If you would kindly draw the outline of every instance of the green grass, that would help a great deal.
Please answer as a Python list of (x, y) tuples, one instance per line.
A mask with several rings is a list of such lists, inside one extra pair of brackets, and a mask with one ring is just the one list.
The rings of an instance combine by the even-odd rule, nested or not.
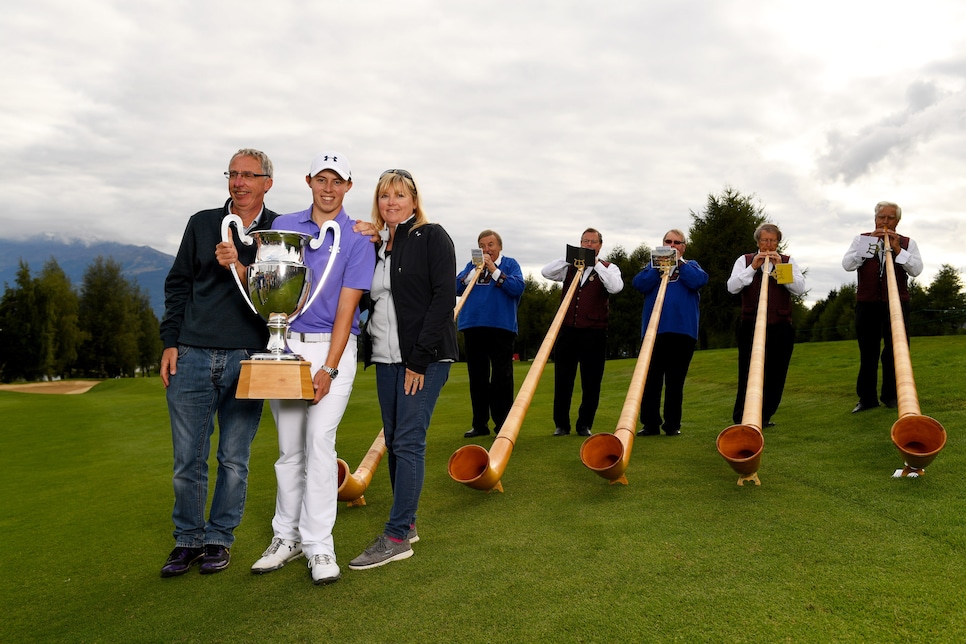
[[(547, 367), (502, 480), (506, 493), (484, 493), (453, 482), (446, 473), (447, 458), (461, 445), (470, 420), (465, 367), (456, 364), (431, 426), (415, 557), (364, 573), (345, 567), (383, 527), (392, 500), (384, 463), (366, 493), (367, 507), (340, 507), (334, 538), (344, 578), (333, 586), (313, 587), (302, 559), (270, 575), (254, 576), (247, 570), (270, 540), (274, 498), (275, 428), (267, 412), (254, 446), (247, 508), (226, 573), (161, 580), (158, 571), (171, 547), (171, 446), (164, 396), (159, 379), (108, 380), (83, 396), (0, 393), (0, 490), (3, 500), (0, 524), (5, 541), (0, 561), (0, 641), (132, 642), (333, 641), (345, 642), (704, 641), (712, 642), (829, 641), (963, 641), (966, 637), (966, 536), (962, 523), (966, 494), (963, 444), (966, 337), (912, 339), (912, 356), (922, 412), (939, 420), (949, 433), (947, 446), (921, 479), (892, 479), (902, 460), (888, 437), (897, 412), (882, 408), (851, 416), (858, 348), (851, 342), (797, 345), (776, 427), (766, 431), (759, 486), (736, 486), (737, 476), (715, 450), (714, 439), (730, 422), (736, 376), (734, 350), (697, 352), (687, 382), (682, 437), (637, 437), (627, 474), (629, 486), (610, 485), (579, 463), (579, 437), (551, 437), (552, 364)], [(373, 369), (360, 373), (339, 437), (339, 453), (355, 469), (379, 428)], [(620, 411), (634, 360), (608, 362), (596, 431), (612, 431)], [(518, 387), (529, 364), (517, 371)]]

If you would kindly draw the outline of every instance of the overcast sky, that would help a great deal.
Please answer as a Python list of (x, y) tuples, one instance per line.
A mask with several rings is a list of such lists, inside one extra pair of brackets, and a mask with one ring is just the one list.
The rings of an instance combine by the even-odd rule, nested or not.
[(905, 209), (899, 231), (918, 240), (926, 264), (920, 282), (927, 286), (944, 262), (966, 274), (966, 4), (960, 0), (879, 1), (779, 0), (551, 0), (464, 2), (426, 0), (333, 2), (259, 1), (35, 0), (6, 8), (0, 29), (0, 236), (14, 238), (43, 233), (149, 245), (174, 255), (189, 215), (222, 204), (228, 193), (222, 173), (239, 147), (264, 149), (275, 163), (275, 183), (265, 203), (279, 213), (305, 209), (311, 197), (303, 178), (315, 153), (332, 148), (349, 156), (355, 181), (346, 203), (350, 216), (368, 219), (375, 181), (384, 168), (407, 168), (418, 178), (429, 216), (450, 231), (462, 265), (483, 228), (497, 229), (504, 237), (504, 251), (536, 275), (589, 225), (602, 230), (605, 254), (615, 247), (655, 246), (669, 227), (687, 229), (712, 194), (729, 186), (756, 197), (785, 235), (788, 250), (807, 271), (811, 302), (853, 279), (839, 262), (853, 235), (872, 228), (874, 203), (889, 198)]

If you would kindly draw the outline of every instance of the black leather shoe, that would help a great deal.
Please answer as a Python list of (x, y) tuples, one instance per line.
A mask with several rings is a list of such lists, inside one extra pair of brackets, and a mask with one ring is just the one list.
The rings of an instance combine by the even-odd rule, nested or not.
[(653, 436), (661, 434), (659, 429), (653, 429), (645, 427), (637, 432), (636, 436)]
[(870, 405), (866, 404), (861, 401), (859, 401), (855, 406), (852, 411), (853, 414), (878, 407), (878, 403)]
[(482, 430), (478, 430), (474, 428), (464, 433), (464, 438), (471, 438), (489, 435), (489, 429)]
[(185, 574), (193, 565), (201, 560), (204, 554), (204, 548), (176, 547), (170, 554), (162, 569), (160, 574), (162, 578), (178, 576)]
[(587, 437), (592, 435), (591, 429), (587, 427), (576, 427), (576, 434), (583, 437)]
[(561, 427), (557, 427), (552, 435), (557, 436), (569, 435), (570, 433), (570, 429), (563, 428)]
[(891, 399), (883, 401), (883, 404), (888, 408), (893, 409), (897, 408), (897, 399)]
[(771, 421), (767, 421), (764, 423), (764, 427), (767, 428), (775, 427), (776, 425), (777, 424)]
[(666, 430), (665, 433), (668, 436), (677, 436), (681, 434), (681, 431), (678, 429), (674, 429), (670, 430)]
[(204, 556), (200, 568), (201, 574), (211, 574), (219, 572), (227, 568), (230, 562), (230, 550), (224, 546), (213, 544), (206, 544)]

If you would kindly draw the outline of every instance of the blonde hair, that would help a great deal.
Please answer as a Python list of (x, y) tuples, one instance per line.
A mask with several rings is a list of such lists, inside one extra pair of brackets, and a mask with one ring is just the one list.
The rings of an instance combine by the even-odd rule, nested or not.
[(381, 194), (401, 188), (403, 192), (412, 197), (415, 204), (414, 212), (415, 216), (412, 229), (415, 229), (430, 222), (423, 210), (422, 203), (419, 191), (413, 178), (399, 173), (404, 171), (387, 170), (380, 176), (375, 189), (371, 214), (371, 221), (378, 231), (386, 228), (386, 223), (379, 212), (379, 198)]

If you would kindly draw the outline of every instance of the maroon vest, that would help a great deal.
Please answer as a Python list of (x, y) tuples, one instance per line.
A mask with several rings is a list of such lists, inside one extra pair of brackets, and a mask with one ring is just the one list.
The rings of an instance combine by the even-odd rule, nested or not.
[[(873, 257), (865, 260), (857, 270), (857, 291), (856, 298), (858, 302), (888, 302), (888, 296), (887, 275), (880, 261), (878, 252)], [(900, 301), (908, 302), (910, 298), (907, 283), (908, 276), (899, 264), (895, 264), (896, 283)], [(899, 235), (901, 249), (908, 249), (910, 238)]]
[[(583, 329), (607, 329), (609, 313), (609, 294), (603, 285), (596, 271), (592, 271), (584, 284), (578, 287), (570, 304), (563, 321), (563, 325)], [(574, 279), (577, 269), (570, 265), (563, 286), (562, 296), (566, 295)], [(609, 263), (602, 261), (606, 267)]]
[[(785, 286), (778, 284), (776, 280), (770, 279), (768, 283), (768, 301), (767, 324), (784, 323), (792, 323), (792, 301), (791, 294)], [(757, 270), (752, 282), (741, 291), (741, 317), (743, 321), (754, 321), (756, 318), (762, 278), (762, 270)], [(750, 265), (757, 253), (744, 254), (746, 268)], [(789, 255), (781, 255), (782, 261), (788, 263)]]

